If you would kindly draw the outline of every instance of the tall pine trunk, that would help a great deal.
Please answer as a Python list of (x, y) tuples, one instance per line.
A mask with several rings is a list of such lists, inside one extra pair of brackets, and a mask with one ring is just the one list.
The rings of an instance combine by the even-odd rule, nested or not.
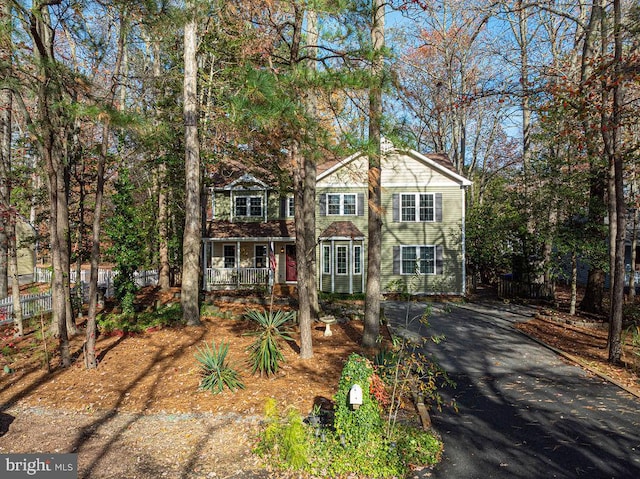
[[(4, 87), (0, 92), (0, 143), (0, 268), (0, 300), (8, 295), (8, 233), (10, 213), (10, 208), (11, 148), (11, 108), (12, 94), (10, 89)], [(11, 35), (11, 10), (8, 2), (3, 2), (0, 13), (0, 81), (4, 82), (9, 80), (11, 69), (10, 61), (12, 48)]]
[[(11, 142), (12, 138), (13, 102), (13, 95), (11, 89), (5, 88), (0, 90), (0, 232), (0, 299), (7, 296), (9, 279), (10, 277), (13, 302), (13, 314), (14, 328), (18, 336), (23, 336), (23, 320), (20, 299), (19, 277), (17, 256), (18, 252), (17, 233), (16, 229), (17, 215), (16, 209), (12, 207), (12, 181), (13, 175)], [(11, 36), (11, 10), (8, 3), (4, 3), (0, 12), (0, 65), (3, 71), (1, 80), (8, 81), (11, 74), (11, 51), (12, 47)]]
[(192, 2), (187, 2), (188, 18), (184, 31), (184, 95), (185, 147), (185, 176), (186, 180), (185, 223), (183, 242), (183, 257), (181, 302), (183, 310), (183, 319), (187, 325), (201, 325), (199, 314), (200, 245), (201, 247), (201, 196), (200, 159), (198, 131), (197, 84), (197, 63), (196, 59), (197, 37), (197, 24), (196, 5)]
[[(590, 119), (587, 115), (581, 122), (586, 142), (587, 156), (589, 160), (589, 194), (588, 221), (589, 229), (587, 233), (596, 243), (606, 243), (607, 237), (602, 232), (602, 227), (605, 223), (606, 209), (605, 201), (606, 189), (606, 175), (600, 163), (600, 156), (590, 124)], [(580, 73), (580, 93), (582, 98), (587, 98), (587, 93), (593, 87), (589, 84), (593, 69), (595, 53), (595, 39), (603, 14), (603, 6), (604, 0), (593, 0), (589, 17), (584, 33)], [(603, 302), (604, 296), (605, 272), (598, 263), (590, 266), (584, 295), (579, 308), (586, 312), (601, 314), (604, 310)]]
[[(167, 177), (167, 169), (166, 160), (161, 152), (161, 159), (158, 165), (156, 173), (158, 197), (158, 217), (157, 221), (158, 227), (158, 256), (159, 260), (158, 283), (161, 291), (167, 291), (170, 287), (170, 272), (168, 226), (169, 217), (167, 187), (166, 185)], [(154, 86), (156, 98), (158, 101), (162, 94), (160, 83), (162, 80), (160, 43), (156, 40), (153, 44), (153, 60)], [(156, 106), (156, 114), (159, 119), (160, 114), (159, 107)]]
[[(309, 269), (309, 249), (315, 248), (315, 243), (312, 238), (310, 244), (304, 217), (309, 208), (305, 203), (305, 187), (303, 175), (303, 166), (305, 159), (301, 156), (298, 143), (294, 140), (291, 150), (293, 169), (293, 178), (295, 197), (294, 206), (295, 210), (294, 214), (295, 220), (297, 269), (298, 307), (298, 319), (301, 337), (300, 344), (300, 356), (303, 360), (313, 357), (312, 337), (311, 332), (312, 319), (310, 295), (312, 289), (316, 288), (315, 284), (310, 284)], [(311, 205), (316, 206), (312, 201)]]
[[(89, 284), (89, 303), (87, 323), (85, 337), (85, 367), (90, 370), (98, 367), (95, 347), (97, 331), (96, 322), (98, 294), (98, 278), (100, 259), (100, 240), (105, 179), (105, 168), (109, 151), (110, 123), (108, 118), (104, 120), (102, 131), (102, 142), (97, 166), (95, 202), (92, 230), (92, 242), (90, 262), (91, 266)], [(125, 8), (121, 12), (118, 41), (118, 48), (110, 92), (106, 106), (113, 107), (120, 78), (126, 42)], [(120, 110), (124, 109), (124, 102), (120, 102)]]
[[(316, 159), (307, 153), (304, 157), (304, 202), (305, 208), (304, 217), (306, 236), (311, 239), (307, 249), (307, 254), (309, 281), (310, 286), (309, 290), (311, 314), (312, 321), (317, 320), (320, 313), (318, 294), (316, 248), (316, 218), (315, 213), (317, 170)], [(316, 11), (310, 8), (307, 12), (307, 28), (308, 32), (306, 42), (309, 58), (308, 62), (309, 70), (317, 71), (317, 46), (319, 36)], [(317, 96), (315, 90), (311, 89), (307, 93), (307, 112), (313, 119), (317, 119)]]
[(637, 256), (637, 247), (638, 243), (637, 239), (638, 229), (638, 222), (637, 191), (637, 187), (636, 166), (632, 164), (632, 176), (630, 189), (631, 203), (631, 240), (630, 263), (630, 268), (628, 284), (629, 291), (628, 294), (628, 300), (632, 305), (635, 301), (635, 290), (636, 286), (635, 277), (635, 268)]
[(61, 211), (68, 206), (65, 177), (66, 173), (63, 161), (63, 150), (60, 140), (64, 137), (62, 113), (59, 109), (62, 102), (62, 91), (53, 69), (57, 67), (54, 52), (54, 33), (49, 13), (49, 6), (52, 2), (39, 1), (32, 5), (30, 18), (31, 24), (30, 32), (34, 41), (39, 80), (39, 85), (36, 92), (38, 136), (40, 140), (38, 146), (47, 175), (50, 206), (50, 221), (49, 228), (53, 270), (52, 289), (52, 304), (54, 323), (59, 342), (59, 348), (62, 367), (71, 366), (71, 359), (67, 328), (67, 312), (70, 308), (70, 297), (66, 295), (65, 278), (68, 285), (69, 273), (69, 260), (68, 211)]
[(375, 347), (380, 329), (381, 281), (380, 276), (382, 240), (381, 183), (381, 136), (383, 61), (385, 1), (381, 0), (373, 0), (371, 37), (373, 49), (372, 74), (373, 81), (369, 93), (369, 138), (368, 195), (368, 234), (366, 296), (363, 339), (362, 346), (370, 348)]
[(13, 307), (13, 320), (15, 332), (18, 336), (22, 337), (24, 333), (22, 305), (20, 299), (20, 290), (18, 264), (17, 220), (17, 213), (14, 208), (9, 224), (9, 257)]
[(610, 181), (609, 201), (616, 206), (609, 209), (614, 213), (610, 222), (611, 229), (615, 225), (615, 238), (611, 280), (612, 286), (609, 331), (608, 340), (609, 352), (608, 361), (615, 364), (621, 363), (622, 353), (622, 333), (624, 290), (624, 269), (627, 211), (624, 190), (624, 168), (623, 159), (620, 151), (621, 137), (621, 111), (623, 100), (623, 94), (621, 82), (622, 44), (621, 6), (619, 0), (613, 0), (613, 27), (614, 49), (612, 89), (611, 93), (612, 113), (606, 129), (602, 128), (604, 142), (613, 177)]

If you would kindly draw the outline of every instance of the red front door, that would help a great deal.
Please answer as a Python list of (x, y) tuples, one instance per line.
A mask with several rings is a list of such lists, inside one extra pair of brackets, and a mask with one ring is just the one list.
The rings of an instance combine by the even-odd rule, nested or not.
[(286, 281), (297, 281), (297, 275), (296, 252), (295, 245), (286, 245)]

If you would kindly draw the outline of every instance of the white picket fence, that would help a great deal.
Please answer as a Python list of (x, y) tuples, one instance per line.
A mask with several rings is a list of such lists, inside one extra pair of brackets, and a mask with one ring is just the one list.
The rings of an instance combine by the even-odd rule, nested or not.
[[(40, 313), (46, 313), (52, 311), (52, 297), (50, 291), (47, 292), (34, 294), (21, 295), (20, 302), (22, 309), (23, 318), (30, 318)], [(8, 297), (0, 300), (0, 325), (12, 322), (13, 314), (13, 297)]]
[[(23, 318), (27, 319), (41, 313), (47, 313), (52, 311), (52, 298), (51, 291), (41, 293), (21, 295), (20, 300), (22, 310)], [(98, 289), (101, 290), (106, 298), (110, 298), (114, 296), (113, 279), (118, 271), (100, 269), (98, 275)], [(134, 275), (134, 279), (137, 286), (142, 287), (152, 285), (156, 285), (158, 281), (158, 271), (156, 270), (136, 272)], [(13, 297), (8, 297), (0, 300), (0, 325), (13, 322)], [(52, 271), (40, 268), (35, 268), (34, 273), (34, 282), (41, 283), (50, 283), (52, 278)], [(83, 302), (88, 302), (89, 281), (89, 271), (82, 270), (80, 278), (83, 294)], [(77, 284), (77, 272), (73, 271), (70, 275), (71, 283)]]

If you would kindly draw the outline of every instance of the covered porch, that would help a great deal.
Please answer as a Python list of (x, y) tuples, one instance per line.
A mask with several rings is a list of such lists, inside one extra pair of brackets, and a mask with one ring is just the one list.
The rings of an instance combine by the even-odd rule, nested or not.
[(330, 224), (319, 236), (320, 259), (319, 278), (319, 287), (321, 292), (348, 294), (361, 293), (365, 292), (365, 279), (364, 266), (365, 238), (362, 232), (350, 221), (337, 221)]
[[(276, 231), (269, 223), (259, 223), (250, 225), (219, 222), (214, 230), (209, 230), (211, 237), (203, 239), (203, 287), (204, 291), (239, 289), (260, 289), (269, 290), (278, 284), (295, 284), (297, 280), (296, 271), (295, 238), (290, 236), (272, 236), (268, 234), (283, 230), (281, 224)], [(245, 232), (247, 236), (234, 236)]]

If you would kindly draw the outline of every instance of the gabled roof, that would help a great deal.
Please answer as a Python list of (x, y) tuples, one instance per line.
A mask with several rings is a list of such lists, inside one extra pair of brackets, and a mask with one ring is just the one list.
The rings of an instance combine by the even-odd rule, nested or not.
[(228, 159), (210, 167), (205, 179), (207, 186), (212, 187), (217, 190), (228, 190), (238, 188), (244, 184), (247, 185), (251, 184), (255, 185), (255, 189), (262, 189), (266, 188), (277, 189), (279, 185), (277, 168), (269, 169), (265, 167), (253, 165), (249, 167), (237, 159), (235, 160)]
[(341, 238), (364, 239), (364, 234), (350, 221), (335, 221), (328, 226), (319, 236), (319, 238), (329, 239), (330, 238)]
[[(457, 182), (462, 186), (470, 186), (472, 182), (456, 172), (452, 162), (446, 154), (440, 153), (435, 153), (423, 154), (411, 149), (403, 150), (394, 147), (390, 140), (382, 139), (382, 151), (386, 154), (392, 153), (399, 154), (405, 154), (425, 163), (437, 171)], [(365, 152), (357, 152), (341, 160), (332, 160), (317, 166), (317, 179), (321, 180), (361, 156), (365, 156)]]
[(224, 190), (244, 189), (245, 190), (260, 189), (264, 189), (268, 188), (268, 185), (262, 181), (258, 180), (255, 176), (246, 173), (236, 179), (223, 187)]

